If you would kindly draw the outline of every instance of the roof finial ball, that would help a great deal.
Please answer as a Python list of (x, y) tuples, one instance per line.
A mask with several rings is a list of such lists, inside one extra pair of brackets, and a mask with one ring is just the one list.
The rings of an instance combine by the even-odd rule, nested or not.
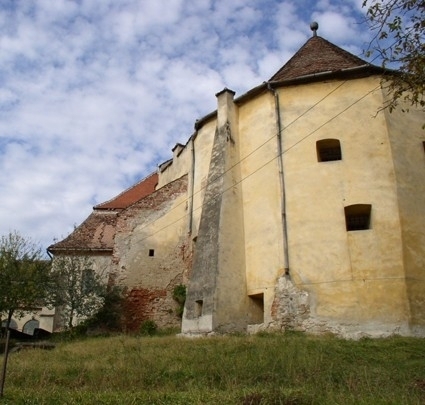
[(310, 25), (310, 27), (313, 32), (313, 36), (317, 36), (317, 31), (319, 27), (319, 24), (316, 22), (312, 22)]

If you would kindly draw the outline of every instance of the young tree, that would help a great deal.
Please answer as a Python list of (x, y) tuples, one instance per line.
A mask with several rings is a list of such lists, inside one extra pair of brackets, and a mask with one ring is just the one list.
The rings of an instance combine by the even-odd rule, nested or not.
[(93, 263), (90, 257), (82, 255), (77, 255), (73, 256), (55, 256), (53, 263), (53, 271), (55, 282), (55, 306), (58, 307), (61, 315), (67, 328), (72, 329), (78, 320), (87, 318), (95, 314), (103, 304), (106, 286), (103, 280), (103, 274), (96, 272), (93, 268)]
[(392, 75), (389, 83), (389, 88), (393, 96), (388, 106), (391, 112), (399, 100), (404, 100), (414, 106), (425, 108), (424, 92), (425, 88), (425, 0), (363, 0), (363, 7), (367, 7), (367, 17), (370, 27), (376, 34), (366, 53), (369, 55), (373, 52), (377, 52), (382, 59), (384, 67), (395, 66), (401, 74)]
[(124, 287), (117, 285), (108, 285), (103, 294), (104, 301), (102, 307), (86, 322), (87, 328), (96, 329), (102, 331), (122, 331), (122, 326), (123, 306), (126, 294), (126, 290)]
[(3, 396), (3, 390), (7, 363), (10, 332), (9, 327), (13, 316), (22, 317), (26, 312), (31, 312), (34, 308), (46, 305), (48, 301), (49, 289), (51, 280), (50, 275), (50, 262), (43, 258), (42, 249), (29, 239), (24, 238), (16, 231), (0, 237), (0, 315), (6, 315), (6, 328), (7, 332), (5, 350), (2, 373), (0, 383), (0, 396)]
[(26, 313), (31, 311), (35, 306), (39, 307), (46, 304), (48, 299), (49, 287), (51, 281), (50, 274), (50, 262), (44, 258), (42, 249), (29, 239), (25, 238), (15, 231), (5, 236), (1, 236), (0, 241), (0, 314), (6, 315), (6, 328), (8, 328), (11, 320), (14, 315), (21, 317)]

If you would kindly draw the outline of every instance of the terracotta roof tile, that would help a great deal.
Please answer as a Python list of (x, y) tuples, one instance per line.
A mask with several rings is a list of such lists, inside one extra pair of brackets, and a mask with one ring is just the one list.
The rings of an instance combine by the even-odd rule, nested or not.
[(115, 233), (115, 228), (117, 217), (117, 212), (101, 211), (94, 210), (86, 220), (71, 233), (68, 237), (61, 241), (48, 247), (48, 251), (54, 253), (62, 251), (91, 251), (95, 250), (99, 251), (112, 250)]
[(314, 36), (309, 39), (289, 61), (278, 71), (271, 77), (269, 81), (280, 81), (299, 78), (303, 76), (316, 74), (326, 72), (336, 72), (341, 70), (363, 66), (368, 66), (367, 62), (348, 52), (340, 48), (319, 36)]
[(143, 197), (137, 199), (136, 203), (130, 205), (125, 209), (98, 209), (95, 207), (93, 211), (85, 221), (79, 226), (66, 238), (59, 242), (48, 247), (48, 251), (54, 254), (62, 252), (76, 252), (74, 251), (86, 252), (95, 251), (112, 252), (114, 244), (117, 222), (120, 216), (126, 217), (131, 214), (132, 215), (140, 209), (155, 209), (160, 205), (169, 200), (176, 194), (187, 191), (187, 175), (184, 176)]
[(141, 199), (154, 192), (155, 188), (158, 183), (158, 174), (155, 172), (148, 176), (144, 179), (129, 188), (121, 193), (117, 196), (110, 200), (106, 202), (96, 205), (93, 209), (100, 210), (105, 210), (124, 209)]
[(84, 222), (78, 227), (66, 238), (59, 242), (48, 247), (48, 251), (53, 253), (63, 251), (91, 251), (96, 250), (101, 251), (110, 250), (112, 251), (115, 232), (117, 213), (154, 192), (158, 181), (158, 175), (156, 171), (110, 200), (94, 207), (94, 210)]

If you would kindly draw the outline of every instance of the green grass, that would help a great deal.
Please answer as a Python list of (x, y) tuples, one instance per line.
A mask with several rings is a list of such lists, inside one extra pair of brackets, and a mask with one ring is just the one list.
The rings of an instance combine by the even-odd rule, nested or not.
[(270, 404), (302, 405), (307, 404), (425, 404), (425, 339), (403, 338), (397, 337), (379, 340), (347, 341), (328, 336), (317, 337), (293, 333), (250, 336), (233, 336), (190, 339), (171, 336), (155, 337), (138, 337), (124, 336), (94, 338), (77, 341), (59, 342), (54, 351), (32, 350), (22, 351), (10, 355), (4, 396), (0, 404), (213, 404), (265, 405)]

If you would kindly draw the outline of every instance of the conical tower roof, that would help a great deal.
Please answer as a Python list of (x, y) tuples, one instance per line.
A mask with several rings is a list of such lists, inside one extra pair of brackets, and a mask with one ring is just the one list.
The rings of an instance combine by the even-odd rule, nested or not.
[(272, 82), (290, 80), (312, 75), (323, 73), (331, 73), (346, 70), (352, 68), (367, 67), (371, 67), (370, 64), (358, 57), (342, 49), (319, 36), (315, 35), (308, 40), (288, 62), (268, 80)]

